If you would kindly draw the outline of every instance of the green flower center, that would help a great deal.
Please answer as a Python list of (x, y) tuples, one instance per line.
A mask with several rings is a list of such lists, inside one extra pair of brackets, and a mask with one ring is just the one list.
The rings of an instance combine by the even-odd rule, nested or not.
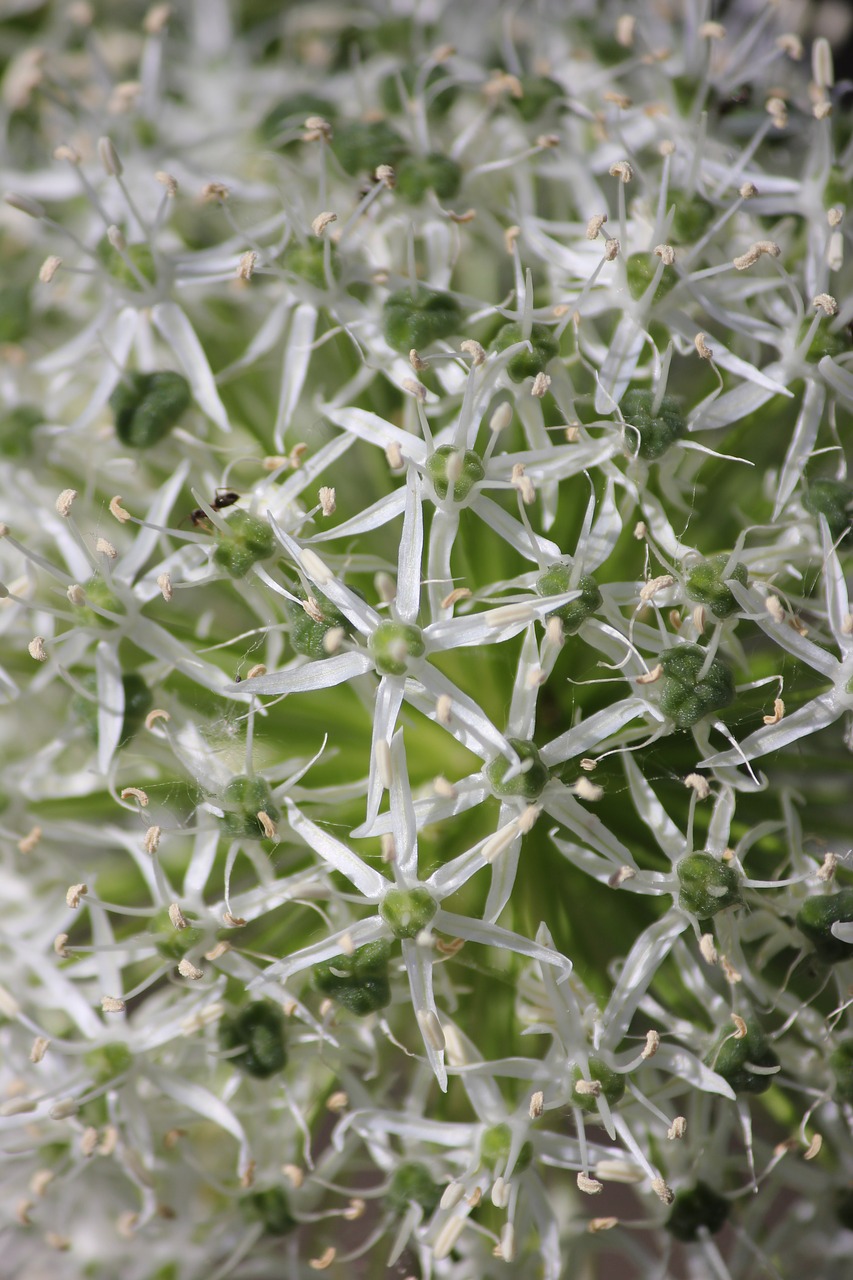
[(701, 919), (709, 918), (725, 908), (741, 903), (738, 873), (733, 867), (706, 853), (694, 853), (680, 860), (675, 870), (680, 884), (679, 903), (682, 909)]
[(420, 1205), (426, 1215), (432, 1214), (439, 1202), (441, 1195), (441, 1189), (434, 1181), (427, 1167), (420, 1162), (409, 1162), (398, 1166), (392, 1177), (385, 1199), (388, 1206), (396, 1216), (401, 1217), (412, 1203)]
[[(562, 621), (564, 631), (568, 634), (575, 634), (586, 620), (595, 613), (602, 603), (602, 597), (595, 578), (589, 575), (582, 575), (574, 585), (580, 592), (580, 596), (548, 614), (547, 617), (557, 617)], [(553, 564), (536, 580), (535, 589), (540, 596), (557, 595), (572, 589), (570, 565)]]
[(746, 1034), (738, 1039), (731, 1030), (724, 1030), (715, 1046), (705, 1059), (705, 1064), (722, 1076), (736, 1093), (762, 1093), (770, 1088), (779, 1065), (779, 1059), (768, 1044), (758, 1024), (752, 1019), (746, 1022)]
[(522, 771), (508, 780), (504, 780), (512, 765), (504, 756), (498, 756), (486, 766), (485, 775), (494, 795), (499, 798), (519, 797), (532, 802), (540, 796), (550, 777), (549, 769), (542, 760), (538, 749), (532, 741), (510, 738), (508, 742), (516, 752), (522, 762)]
[[(559, 352), (559, 346), (550, 328), (544, 325), (534, 323), (529, 334), (530, 347), (517, 352), (508, 359), (507, 372), (512, 381), (520, 383), (529, 377), (534, 379)], [(521, 324), (515, 322), (509, 322), (501, 327), (492, 344), (494, 350), (500, 352), (522, 341), (524, 337)]]
[[(575, 1083), (572, 1090), (572, 1103), (587, 1113), (597, 1112), (597, 1096), (603, 1097), (610, 1106), (616, 1105), (625, 1093), (625, 1075), (612, 1070), (600, 1058), (589, 1058), (589, 1073), (585, 1076), (580, 1067), (576, 1065), (572, 1072)], [(600, 1091), (594, 1092), (578, 1091), (577, 1084), (583, 1080), (600, 1084)]]
[(716, 1234), (722, 1229), (729, 1215), (729, 1202), (715, 1192), (703, 1182), (698, 1182), (695, 1187), (678, 1192), (665, 1227), (677, 1240), (687, 1243), (697, 1240), (701, 1231), (705, 1229), (711, 1234)]
[(408, 672), (411, 660), (421, 658), (427, 649), (421, 630), (413, 625), (386, 620), (379, 624), (369, 638), (368, 647), (375, 661), (376, 669), (381, 675), (402, 676)]
[(468, 497), (473, 487), (485, 477), (485, 471), (481, 458), (476, 452), (470, 450), (460, 451), (449, 445), (439, 447), (427, 460), (426, 468), (438, 498), (443, 501), (452, 489), (453, 502), (461, 503)]
[[(723, 553), (691, 565), (687, 573), (685, 586), (687, 594), (692, 600), (709, 607), (714, 616), (722, 619), (730, 616), (738, 610), (739, 606), (730, 588), (726, 586), (722, 579), (730, 558)], [(743, 586), (747, 586), (747, 567), (738, 561), (728, 572), (727, 577), (732, 578)]]
[(408, 288), (399, 290), (389, 295), (383, 307), (383, 330), (386, 341), (393, 349), (406, 354), (412, 349), (423, 350), (439, 340), (447, 338), (459, 331), (463, 321), (462, 312), (454, 297), (448, 293), (429, 289), (421, 285), (416, 291)]
[(273, 800), (269, 785), (264, 778), (258, 776), (236, 775), (226, 786), (222, 800), (224, 812), (221, 822), (225, 834), (232, 839), (267, 839), (264, 825), (257, 815), (263, 813), (274, 823), (278, 821), (280, 812)]
[(268, 559), (275, 553), (276, 545), (272, 530), (267, 522), (239, 508), (228, 519), (228, 534), (223, 534), (217, 529), (218, 544), (213, 555), (214, 563), (235, 578), (244, 577), (258, 560)]
[[(500, 1123), (485, 1130), (481, 1138), (480, 1151), (481, 1163), (493, 1170), (506, 1169), (512, 1144), (512, 1131), (507, 1123)], [(531, 1164), (534, 1149), (528, 1140), (522, 1144), (513, 1171), (522, 1172)]]
[(725, 708), (734, 701), (735, 691), (732, 673), (721, 659), (714, 658), (703, 675), (699, 675), (706, 661), (706, 653), (698, 645), (678, 645), (662, 653), (658, 660), (663, 669), (663, 676), (660, 685), (660, 707), (678, 728), (689, 728), (707, 715)]
[[(643, 297), (656, 274), (659, 260), (653, 254), (640, 252), (629, 256), (626, 261), (626, 269), (628, 290), (636, 301)], [(657, 303), (668, 294), (679, 280), (673, 266), (664, 266), (661, 278), (654, 292), (652, 302)]]
[(636, 446), (637, 455), (647, 461), (656, 461), (686, 432), (686, 426), (678, 401), (671, 397), (664, 396), (659, 406), (654, 410), (655, 393), (647, 389), (630, 390), (623, 398), (620, 408), (626, 424), (633, 429), (625, 433), (632, 449), (638, 436), (639, 442)]
[(381, 917), (392, 931), (397, 939), (413, 939), (427, 927), (437, 911), (437, 904), (428, 891), (420, 886), (411, 890), (389, 889), (379, 908)]

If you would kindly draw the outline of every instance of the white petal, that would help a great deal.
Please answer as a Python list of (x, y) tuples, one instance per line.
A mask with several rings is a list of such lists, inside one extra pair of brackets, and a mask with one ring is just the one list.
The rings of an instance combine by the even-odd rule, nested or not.
[(377, 871), (365, 863), (346, 846), (308, 819), (293, 803), (289, 798), (285, 798), (289, 825), (327, 864), (343, 874), (369, 900), (378, 902), (389, 886), (388, 880)]
[(421, 572), (423, 548), (422, 482), (417, 472), (410, 468), (406, 484), (406, 502), (404, 519), (398, 554), (397, 587), (395, 606), (399, 619), (406, 624), (415, 623), (420, 607)]
[(210, 366), (199, 339), (184, 312), (174, 302), (158, 303), (152, 310), (153, 321), (171, 348), (191, 385), (195, 399), (201, 408), (222, 431), (230, 432), (230, 425), (226, 411), (218, 393)]
[[(412, 940), (407, 939), (402, 942), (403, 957), (408, 975), (413, 1008), (420, 1024), (422, 1020), (421, 1015), (431, 1015), (439, 1021), (433, 990), (432, 958), (430, 951)], [(436, 1043), (432, 1044), (422, 1025), (421, 1030), (428, 1060), (442, 1092), (447, 1092), (447, 1073), (444, 1062), (444, 1050), (439, 1048)]]
[(98, 767), (102, 774), (107, 774), (121, 738), (125, 706), (125, 699), (116, 645), (102, 640), (97, 646), (95, 663), (97, 680)]
[(285, 353), (274, 433), (275, 448), (281, 452), (284, 448), (284, 437), (301, 395), (312, 354), (311, 344), (314, 338), (318, 313), (316, 308), (307, 303), (300, 303), (292, 317), (285, 345)]
[(773, 519), (777, 519), (801, 478), (814, 448), (826, 400), (826, 387), (815, 379), (807, 379), (803, 401), (792, 438), (788, 448), (776, 491)]
[(347, 652), (279, 672), (275, 672), (256, 677), (250, 681), (230, 686), (229, 691), (255, 694), (261, 696), (287, 694), (334, 687), (373, 669), (373, 661), (367, 654), (360, 652)]

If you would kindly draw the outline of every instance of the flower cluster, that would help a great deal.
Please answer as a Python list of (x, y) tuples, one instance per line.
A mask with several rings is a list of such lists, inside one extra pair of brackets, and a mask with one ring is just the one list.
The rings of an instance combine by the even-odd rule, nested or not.
[(853, 360), (849, 209), (853, 162), (849, 85), (835, 85), (830, 45), (781, 29), (774, 6), (735, 2), (720, 24), (704, 0), (495, 4), (185, 0), (162, 4), (14, 0), (0, 30), (0, 157), (6, 203), (0, 216), (0, 724), (3, 927), (0, 937), (0, 1198), (7, 1272), (28, 1280), (207, 1280), (395, 1275), (419, 1279), (712, 1276), (721, 1280), (845, 1274), (853, 1244), (853, 856), (848, 836), (853, 697), (852, 490)]

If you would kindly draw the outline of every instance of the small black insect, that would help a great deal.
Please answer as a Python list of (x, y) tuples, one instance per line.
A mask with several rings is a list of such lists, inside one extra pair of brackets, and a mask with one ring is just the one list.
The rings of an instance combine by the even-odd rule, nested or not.
[[(218, 512), (233, 505), (240, 499), (239, 493), (226, 489), (218, 489), (209, 505)], [(203, 508), (196, 508), (187, 517), (194, 527), (198, 527), (208, 523), (208, 518)]]

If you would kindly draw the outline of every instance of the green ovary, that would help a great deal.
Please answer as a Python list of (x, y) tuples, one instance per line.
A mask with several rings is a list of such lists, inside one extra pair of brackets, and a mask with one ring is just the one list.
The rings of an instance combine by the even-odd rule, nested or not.
[(411, 890), (390, 889), (385, 895), (380, 907), (380, 915), (398, 940), (416, 938), (429, 924), (437, 910), (436, 902), (425, 888), (417, 887)]
[(706, 853), (694, 853), (684, 858), (677, 864), (676, 871), (680, 885), (679, 904), (682, 908), (700, 919), (709, 918), (724, 909), (740, 903), (740, 886), (738, 874), (733, 867)]
[[(538, 373), (543, 372), (547, 364), (558, 355), (559, 347), (550, 329), (545, 325), (533, 324), (529, 336), (530, 348), (519, 351), (509, 358), (506, 371), (513, 382), (520, 383), (529, 377), (535, 378)], [(501, 327), (492, 344), (495, 351), (500, 352), (522, 341), (524, 337), (521, 324), (510, 322)]]
[(687, 644), (677, 646), (662, 653), (658, 660), (663, 670), (660, 690), (660, 708), (680, 729), (689, 728), (707, 715), (723, 709), (734, 701), (735, 693), (733, 677), (728, 667), (718, 657), (712, 660), (704, 674), (699, 676), (708, 656), (699, 646)]
[(441, 501), (447, 498), (451, 485), (453, 501), (462, 502), (468, 497), (473, 487), (485, 477), (485, 470), (480, 456), (472, 450), (460, 451), (449, 445), (439, 447), (427, 460), (426, 469), (438, 497)]
[[(723, 575), (729, 562), (729, 557), (723, 553), (692, 565), (686, 575), (686, 592), (691, 599), (710, 608), (715, 617), (722, 619), (730, 616), (738, 610), (739, 606), (730, 588), (725, 585)], [(728, 572), (727, 577), (735, 580), (743, 586), (747, 586), (747, 567), (738, 561)]]
[(538, 749), (532, 741), (509, 737), (508, 741), (526, 767), (519, 773), (505, 782), (505, 777), (511, 766), (509, 761), (502, 755), (497, 757), (486, 766), (485, 775), (494, 795), (501, 799), (512, 797), (518, 797), (533, 802), (540, 796), (550, 778), (549, 768), (542, 760)]
[(571, 567), (566, 565), (553, 564), (536, 580), (535, 589), (540, 596), (557, 595), (575, 588), (580, 591), (579, 597), (552, 611), (546, 616), (560, 618), (566, 634), (575, 634), (586, 620), (595, 613), (602, 603), (602, 597), (595, 578), (590, 575), (583, 575), (572, 585), (571, 580)]
[(379, 624), (369, 638), (368, 647), (374, 659), (377, 672), (382, 675), (403, 676), (408, 672), (410, 660), (422, 657), (427, 648), (421, 631), (417, 626), (387, 620)]

